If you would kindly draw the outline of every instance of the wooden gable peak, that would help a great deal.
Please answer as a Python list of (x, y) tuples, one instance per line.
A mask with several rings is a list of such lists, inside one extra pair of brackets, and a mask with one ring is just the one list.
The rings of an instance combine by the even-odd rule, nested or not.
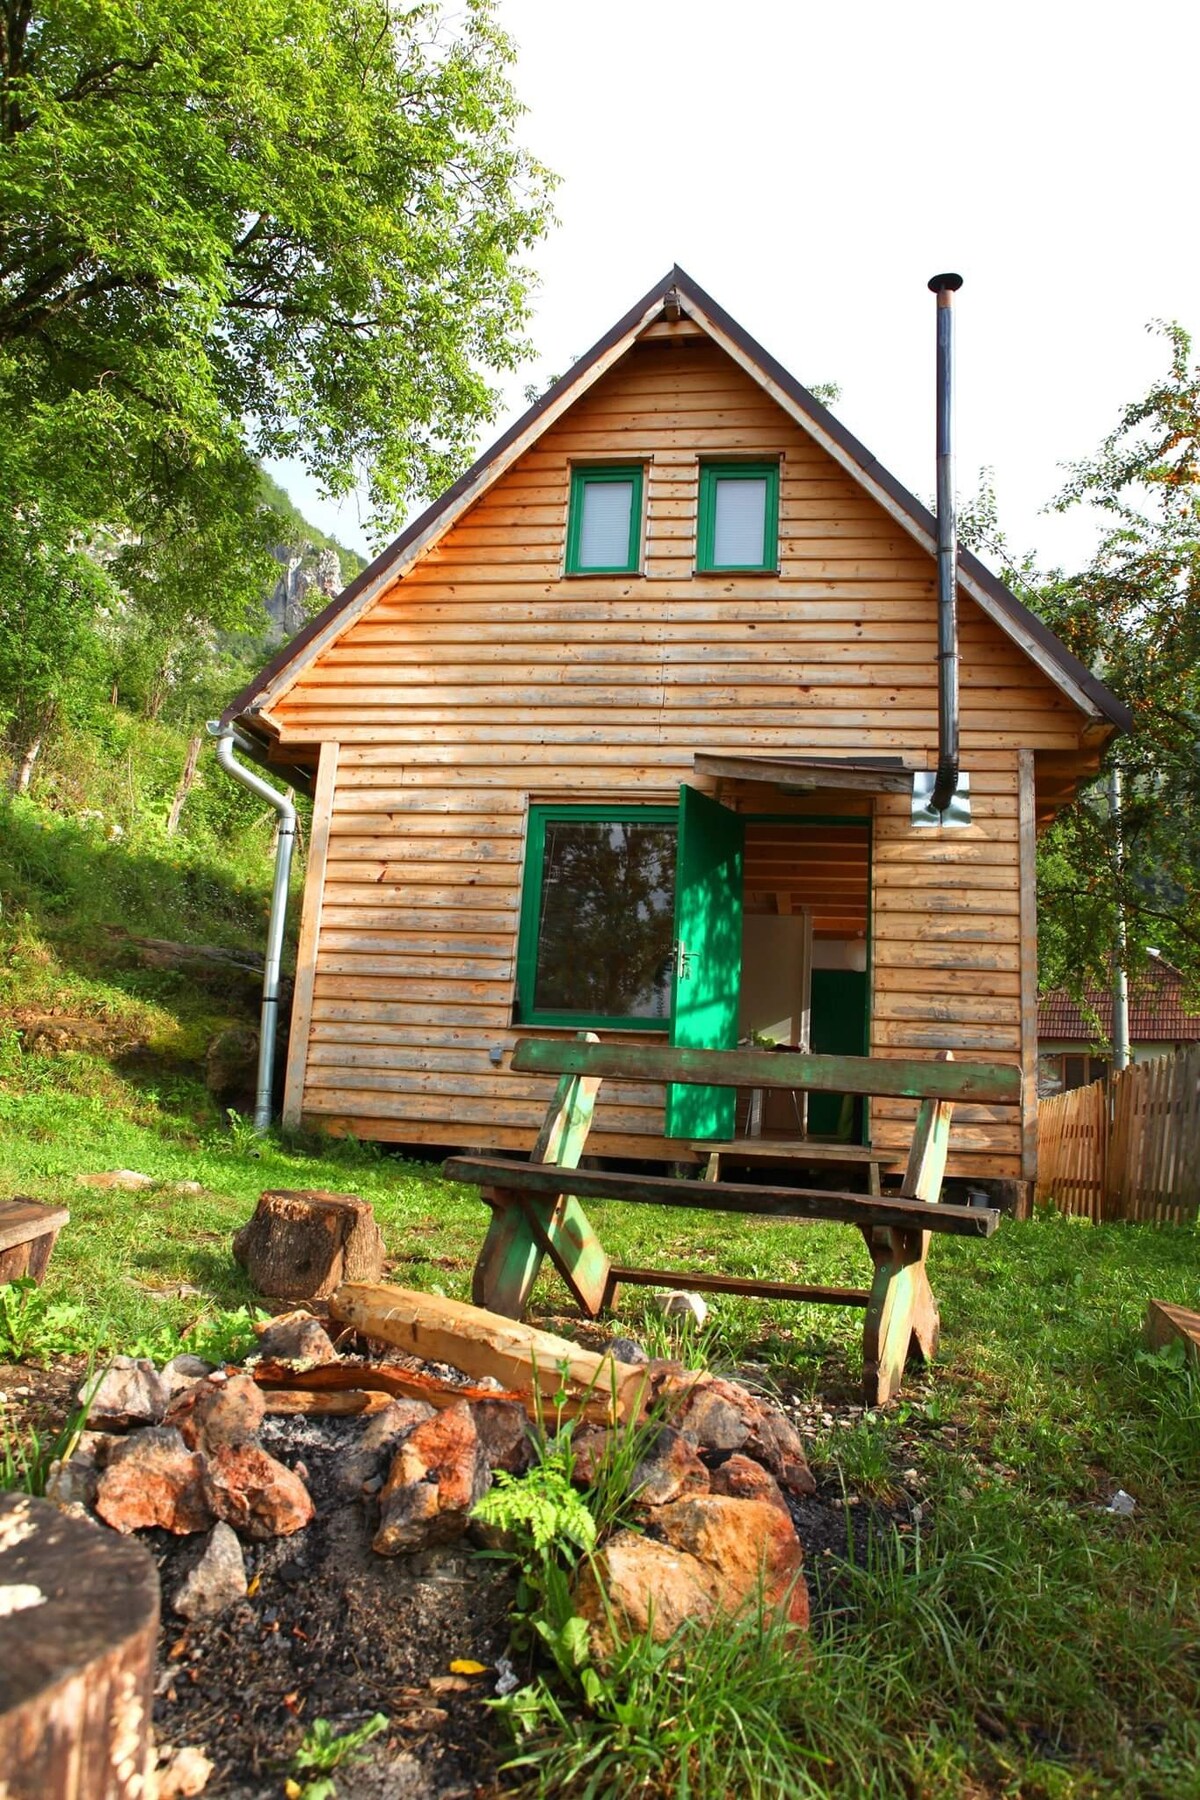
[[(410, 523), (390, 545), (266, 664), (226, 708), (221, 721), (251, 726), (334, 641), (446, 534), (458, 519), (643, 336), (702, 332), (720, 347), (931, 555), (936, 555), (937, 527), (933, 515), (812, 395), (676, 264), (504, 433), (442, 496)], [(1131, 725), (1129, 711), (972, 552), (959, 550), (959, 585), (1082, 713), (1101, 738)]]

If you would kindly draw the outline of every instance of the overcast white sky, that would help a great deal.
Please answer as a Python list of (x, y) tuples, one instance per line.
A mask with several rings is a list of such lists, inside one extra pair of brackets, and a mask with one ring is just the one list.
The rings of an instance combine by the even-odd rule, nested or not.
[[(957, 302), (957, 486), (969, 496), (984, 465), (994, 468), (1002, 523), (1014, 545), (1068, 564), (1086, 557), (1095, 533), (1085, 522), (1041, 516), (1061, 482), (1060, 463), (1088, 454), (1166, 363), (1165, 346), (1143, 329), (1154, 318), (1176, 319), (1200, 336), (1200, 233), (1196, 216), (1194, 78), (1200, 56), (1200, 6), (1178, 0), (1118, 7), (1109, 0), (1013, 0), (1001, 7), (972, 0), (744, 1), (654, 5), (653, 0), (500, 0), (499, 17), (520, 47), (514, 85), (527, 107), (524, 143), (559, 175), (558, 227), (535, 254), (540, 283), (532, 332), (540, 357), (508, 386), (514, 416), (525, 384), (563, 371), (676, 260), (803, 382), (838, 382), (837, 414), (905, 484), (926, 499), (933, 493), (933, 301), (926, 278), (948, 268), (966, 278)], [(356, 505), (324, 506), (307, 480), (288, 469), (285, 482), (313, 520), (365, 549)]]

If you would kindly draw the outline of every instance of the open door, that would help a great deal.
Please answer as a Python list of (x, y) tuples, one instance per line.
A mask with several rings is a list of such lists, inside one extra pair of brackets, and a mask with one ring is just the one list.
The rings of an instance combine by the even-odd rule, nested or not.
[[(732, 1048), (737, 1044), (742, 947), (744, 823), (738, 815), (689, 786), (682, 786), (680, 796), (675, 905), (675, 943), (670, 1042), (673, 1047)], [(665, 1136), (693, 1140), (730, 1140), (734, 1134), (735, 1088), (671, 1085), (667, 1089)]]

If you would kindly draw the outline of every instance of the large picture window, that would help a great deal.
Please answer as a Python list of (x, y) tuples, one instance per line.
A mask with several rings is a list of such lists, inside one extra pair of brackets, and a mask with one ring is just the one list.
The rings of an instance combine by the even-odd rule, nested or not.
[(517, 1018), (520, 1023), (666, 1029), (670, 1013), (677, 814), (675, 807), (534, 806), (530, 813), (517, 968)]

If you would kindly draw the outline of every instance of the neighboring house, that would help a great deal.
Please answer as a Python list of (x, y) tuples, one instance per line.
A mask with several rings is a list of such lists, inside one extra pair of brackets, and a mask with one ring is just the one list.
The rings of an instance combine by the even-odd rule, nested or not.
[[(1043, 1097), (1077, 1088), (1107, 1077), (1111, 1064), (1113, 1001), (1111, 989), (1087, 988), (1078, 1002), (1060, 988), (1041, 997), (1038, 1010), (1038, 1091)], [(1142, 1062), (1200, 1041), (1200, 1008), (1188, 1004), (1183, 973), (1153, 951), (1143, 971), (1129, 980), (1129, 1032), (1131, 1061)]]
[[(589, 1028), (618, 1037), (668, 1036), (701, 989), (748, 1033), (833, 1051), (1001, 1059), (1025, 1070), (1022, 1107), (957, 1109), (949, 1168), (978, 1180), (1029, 1181), (1035, 1165), (1036, 992), (1035, 832), (1093, 771), (1126, 710), (973, 555), (960, 556), (961, 726), (972, 818), (964, 828), (913, 826), (912, 773), (934, 768), (937, 739), (935, 523), (925, 508), (680, 269), (645, 297), (452, 487), (260, 673), (226, 711), (282, 774), (314, 782), (314, 816), (287, 1073), (285, 1118), (389, 1142), (528, 1151), (546, 1106), (546, 1086), (504, 1068), (519, 1035)], [(688, 1159), (660, 1094), (605, 1082), (588, 1148), (603, 1154)], [(902, 1156), (916, 1108), (899, 1101), (872, 1105), (870, 1141)], [(809, 1129), (846, 1129), (838, 1109)]]

